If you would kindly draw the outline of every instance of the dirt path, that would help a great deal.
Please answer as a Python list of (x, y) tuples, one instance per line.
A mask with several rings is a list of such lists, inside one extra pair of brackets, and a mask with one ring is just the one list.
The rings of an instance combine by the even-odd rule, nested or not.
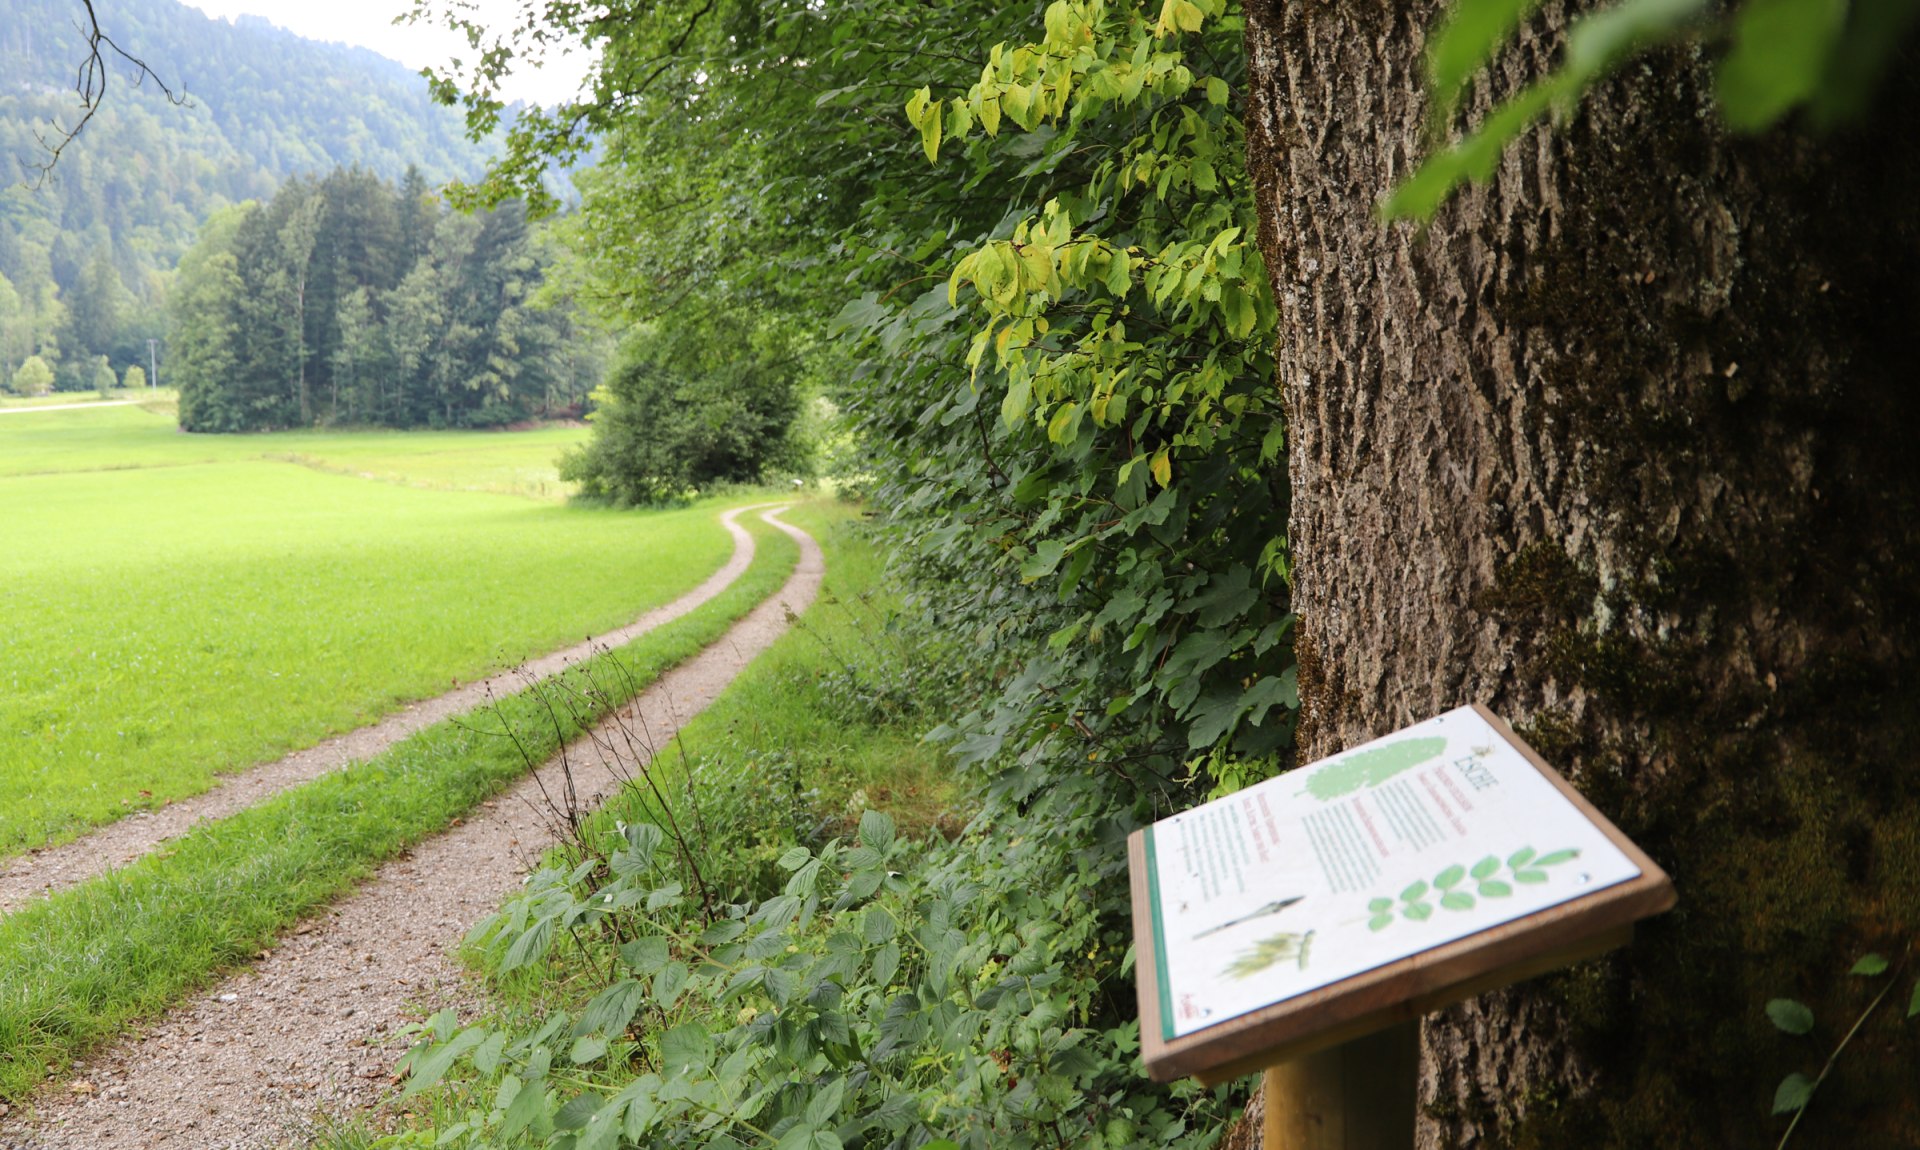
[(136, 406), (143, 402), (138, 400), (120, 400), (40, 405), (6, 406), (0, 407), (0, 415), (34, 412), (50, 412), (113, 407)]
[[(79, 1150), (147, 1148), (237, 1150), (296, 1144), (321, 1112), (339, 1115), (372, 1104), (390, 1085), (389, 1070), (403, 1047), (392, 1036), (405, 1021), (474, 999), (452, 956), (463, 934), (518, 886), (527, 861), (548, 842), (539, 808), (540, 786), (558, 787), (562, 773), (557, 758), (495, 800), (468, 822), (420, 845), (407, 857), (388, 864), (355, 893), (311, 920), (268, 957), (176, 1010), (149, 1031), (78, 1068), (73, 1081), (38, 1100), (34, 1122), (0, 1130), (0, 1150)], [(764, 515), (801, 545), (801, 560), (787, 583), (709, 648), (661, 678), (622, 712), (627, 729), (647, 731), (654, 746), (664, 746), (703, 708), (813, 600), (824, 572), (820, 551), (810, 536)], [(597, 746), (620, 741), (609, 720), (596, 740), (582, 738), (572, 749), (575, 784), (596, 802), (639, 764), (602, 761)]]
[(720, 569), (694, 589), (617, 630), (546, 655), (489, 678), (413, 704), (378, 723), (340, 735), (277, 760), (228, 777), (210, 790), (152, 811), (137, 812), (68, 843), (0, 861), (0, 915), (17, 909), (34, 897), (62, 889), (133, 861), (203, 820), (221, 818), (255, 805), (279, 792), (378, 753), (427, 726), (485, 704), (491, 692), (504, 695), (521, 689), (532, 679), (544, 679), (604, 648), (616, 647), (687, 614), (720, 594), (746, 571), (756, 553), (752, 536), (735, 521), (739, 515), (771, 504), (733, 509), (720, 518), (735, 543), (732, 555)]

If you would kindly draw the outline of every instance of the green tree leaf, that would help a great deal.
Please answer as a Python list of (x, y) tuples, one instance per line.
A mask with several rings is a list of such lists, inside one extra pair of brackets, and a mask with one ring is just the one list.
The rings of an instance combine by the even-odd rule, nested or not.
[(1778, 1030), (1795, 1035), (1803, 1035), (1811, 1031), (1816, 1020), (1810, 1009), (1794, 999), (1776, 998), (1766, 1003), (1765, 1012)]
[(1803, 1109), (1811, 1099), (1814, 1084), (1807, 1076), (1799, 1072), (1793, 1072), (1786, 1076), (1777, 1087), (1772, 1106), (1772, 1113), (1778, 1115), (1796, 1112)]
[(1876, 953), (1869, 953), (1858, 960), (1850, 969), (1849, 974), (1856, 976), (1870, 977), (1880, 975), (1888, 969), (1889, 963), (1886, 958)]
[(1498, 47), (1511, 36), (1521, 21), (1538, 6), (1538, 0), (1459, 0), (1441, 23), (1431, 45), (1429, 60), (1433, 106), (1429, 119), (1437, 135), (1452, 117), (1461, 87), (1491, 59)]
[(1718, 67), (1716, 91), (1723, 115), (1731, 127), (1748, 132), (1763, 131), (1816, 92), (1845, 26), (1849, 6), (1845, 0), (1744, 0), (1734, 18), (1733, 48)]

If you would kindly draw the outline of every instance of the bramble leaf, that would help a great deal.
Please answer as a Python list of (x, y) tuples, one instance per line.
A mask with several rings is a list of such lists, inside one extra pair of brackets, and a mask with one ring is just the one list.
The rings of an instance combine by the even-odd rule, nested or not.
[(1778, 1115), (1796, 1112), (1803, 1109), (1810, 1100), (1813, 1092), (1813, 1082), (1800, 1072), (1793, 1072), (1782, 1080), (1776, 1090), (1771, 1113)]
[(1889, 964), (1886, 958), (1876, 953), (1869, 953), (1857, 961), (1848, 973), (1855, 976), (1872, 977), (1884, 973), (1888, 968)]
[(1804, 1035), (1812, 1030), (1815, 1020), (1810, 1008), (1795, 1000), (1777, 997), (1766, 1004), (1765, 1011), (1769, 1018), (1778, 1029), (1789, 1034)]

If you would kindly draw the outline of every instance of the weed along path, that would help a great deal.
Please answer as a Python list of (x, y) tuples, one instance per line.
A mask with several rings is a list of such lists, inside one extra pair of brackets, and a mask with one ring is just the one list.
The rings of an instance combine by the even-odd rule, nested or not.
[(686, 615), (720, 595), (747, 571), (756, 553), (753, 537), (736, 520), (743, 514), (770, 504), (728, 510), (720, 520), (733, 539), (733, 554), (711, 577), (679, 598), (648, 612), (624, 627), (527, 662), (515, 668), (410, 705), (386, 719), (231, 776), (215, 788), (152, 811), (137, 812), (60, 846), (31, 851), (0, 863), (0, 915), (18, 909), (34, 897), (63, 889), (139, 858), (202, 821), (221, 818), (256, 805), (275, 794), (386, 750), (409, 736), (447, 718), (471, 712), (492, 698), (549, 678), (607, 648), (618, 647)]
[[(517, 886), (525, 868), (552, 841), (546, 796), (571, 790), (593, 806), (643, 769), (654, 748), (664, 747), (813, 601), (824, 575), (821, 553), (813, 538), (766, 512), (761, 517), (794, 539), (800, 559), (784, 585), (698, 654), (668, 671), (611, 718), (446, 832), (417, 843), (409, 853), (380, 867), (356, 892), (309, 918), (247, 969), (204, 991), (139, 1036), (77, 1064), (68, 1080), (49, 1084), (31, 1107), (31, 1117), (0, 1130), (2, 1150), (81, 1150), (155, 1147), (250, 1148), (297, 1144), (319, 1118), (372, 1104), (392, 1084), (388, 1074), (403, 1045), (395, 1033), (408, 1021), (472, 999), (453, 956), (463, 935)], [(649, 746), (633, 747), (624, 732), (644, 732)]]

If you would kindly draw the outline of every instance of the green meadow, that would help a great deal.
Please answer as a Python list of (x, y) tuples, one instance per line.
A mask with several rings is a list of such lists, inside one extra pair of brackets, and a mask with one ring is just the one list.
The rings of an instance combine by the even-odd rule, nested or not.
[(712, 504), (656, 514), (564, 507), (539, 487), (558, 451), (584, 434), (575, 428), (521, 433), (311, 433), (218, 438), (180, 435), (164, 412), (117, 408), (9, 414), (0, 419), (0, 855), (69, 837), (86, 827), (208, 788), (217, 775), (269, 759), (501, 667), (616, 626), (691, 588), (722, 563), (732, 547)]
[(184, 434), (176, 427), (171, 405), (162, 398), (147, 406), (38, 411), (27, 406), (36, 401), (15, 401), (0, 411), (0, 477), (165, 467), (205, 463), (253, 461), (292, 462), (315, 469), (413, 486), (518, 494), (557, 501), (567, 493), (554, 464), (560, 453), (588, 438), (584, 427), (560, 427), (521, 432), (470, 431), (410, 432), (379, 430), (341, 432), (317, 431), (221, 436)]

